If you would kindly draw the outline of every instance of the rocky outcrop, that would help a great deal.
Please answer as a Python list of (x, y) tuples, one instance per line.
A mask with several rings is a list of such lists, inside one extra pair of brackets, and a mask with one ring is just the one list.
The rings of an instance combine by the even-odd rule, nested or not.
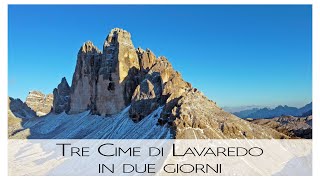
[(53, 94), (50, 94), (46, 95), (42, 93), (39, 91), (30, 91), (27, 97), (25, 102), (27, 105), (29, 107), (34, 111), (36, 112), (38, 116), (42, 116), (47, 114), (51, 111), (53, 104)]
[(288, 136), (271, 129), (252, 124), (224, 111), (211, 100), (207, 99), (203, 94), (193, 87), (172, 103), (166, 111), (162, 112), (162, 116), (159, 120), (161, 124), (166, 123), (172, 124), (175, 138), (182, 139), (223, 139), (236, 138), (240, 139), (249, 138), (247, 139), (260, 138), (288, 138)]
[(24, 119), (36, 117), (37, 116), (35, 111), (31, 109), (28, 105), (20, 100), (21, 99), (16, 99), (9, 97), (8, 99), (8, 103), (9, 109), (16, 117)]
[(151, 50), (147, 48), (148, 49), (144, 50), (140, 47), (136, 50), (139, 60), (140, 68), (141, 70), (146, 72), (150, 70), (150, 68), (154, 65), (157, 58), (156, 57)]
[(26, 131), (23, 133), (19, 133), (19, 135), (17, 136), (15, 136), (16, 133), (20, 131), (19, 130), (23, 129), (22, 125), (22, 121), (26, 119), (30, 119), (35, 117), (37, 116), (35, 112), (19, 99), (15, 99), (10, 97), (8, 99), (8, 137), (11, 138), (19, 138), (17, 139), (25, 138), (30, 134)]
[(69, 112), (70, 108), (70, 87), (65, 77), (61, 79), (61, 81), (57, 88), (56, 87), (53, 91), (54, 100), (53, 98), (53, 112), (57, 113), (61, 113), (65, 111), (65, 112)]
[(159, 76), (157, 76), (152, 78), (143, 80), (136, 88), (132, 98), (132, 101), (129, 113), (131, 118), (135, 121), (138, 121), (142, 119), (148, 115), (156, 109), (162, 104), (161, 101), (162, 88), (161, 87), (161, 80)]
[[(173, 69), (172, 66), (166, 58), (162, 56), (154, 60), (150, 61), (148, 59), (148, 57), (154, 57), (154, 55), (150, 55), (146, 57), (139, 55), (139, 61), (153, 62), (153, 64), (145, 65), (141, 66), (142, 72), (142, 81), (135, 91), (132, 100), (130, 112), (131, 117), (136, 121), (141, 119), (146, 116), (155, 109), (161, 106), (165, 107), (163, 112), (161, 116), (163, 118), (168, 114), (170, 114), (170, 112), (177, 100), (182, 94), (191, 89), (191, 85), (183, 80), (180, 74)], [(140, 48), (137, 52), (144, 52)], [(144, 75), (143, 71), (147, 71), (148, 72)], [(145, 96), (147, 92), (150, 96)], [(151, 54), (150, 51), (146, 51)], [(152, 88), (145, 88), (150, 87)]]

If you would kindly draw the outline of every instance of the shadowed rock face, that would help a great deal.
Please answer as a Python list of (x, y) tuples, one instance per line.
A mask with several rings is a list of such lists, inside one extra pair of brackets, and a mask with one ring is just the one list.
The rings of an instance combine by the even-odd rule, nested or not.
[(141, 82), (137, 87), (132, 97), (132, 101), (129, 113), (130, 113), (130, 117), (135, 121), (139, 121), (140, 120), (148, 115), (160, 106), (161, 102), (161, 95), (162, 93), (160, 76), (149, 79), (146, 79)]
[(54, 89), (53, 93), (54, 97), (53, 104), (53, 112), (57, 113), (61, 113), (65, 111), (65, 112), (69, 112), (70, 108), (70, 87), (65, 77), (63, 78), (62, 78), (61, 82), (58, 86), (58, 87)]
[(37, 116), (35, 111), (30, 108), (27, 104), (23, 102), (19, 99), (16, 99), (9, 97), (8, 102), (9, 109), (16, 117), (25, 119), (26, 118), (32, 118)]
[[(23, 102), (19, 99), (15, 99), (10, 97), (8, 99), (8, 137), (11, 138), (12, 138), (13, 135), (21, 129), (23, 129), (22, 124), (21, 124), (24, 119), (29, 119), (33, 118), (37, 116), (35, 112)], [(19, 138), (23, 139), (27, 137), (29, 133), (26, 130), (24, 133), (20, 133), (16, 138), (21, 139)]]
[(93, 45), (91, 41), (85, 43), (80, 49), (78, 53), (76, 67), (74, 72), (73, 77), (70, 95), (70, 113), (77, 113), (85, 111), (89, 109), (91, 104), (95, 99), (97, 74), (100, 66), (101, 58), (101, 52)]
[(38, 116), (42, 116), (47, 114), (51, 111), (53, 104), (53, 94), (50, 94), (46, 95), (42, 93), (39, 91), (30, 91), (28, 95), (25, 102), (27, 105), (29, 107), (34, 111), (36, 112)]

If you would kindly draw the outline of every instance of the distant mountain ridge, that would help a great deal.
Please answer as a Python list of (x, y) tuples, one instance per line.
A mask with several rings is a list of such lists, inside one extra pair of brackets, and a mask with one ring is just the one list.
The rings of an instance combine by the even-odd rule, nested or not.
[(272, 118), (282, 116), (307, 116), (312, 114), (312, 102), (300, 108), (294, 107), (290, 107), (286, 105), (282, 106), (280, 105), (274, 108), (255, 108), (247, 110), (240, 111), (238, 112), (234, 112), (233, 114), (241, 118), (251, 118), (255, 119), (268, 118)]
[(259, 109), (267, 107), (268, 106), (253, 105), (249, 105), (245, 106), (225, 106), (221, 108), (230, 113), (240, 112), (241, 111), (256, 109)]

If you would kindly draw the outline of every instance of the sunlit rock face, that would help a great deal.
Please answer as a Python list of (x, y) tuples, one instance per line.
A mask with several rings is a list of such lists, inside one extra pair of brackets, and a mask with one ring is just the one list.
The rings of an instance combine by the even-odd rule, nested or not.
[(138, 74), (140, 69), (139, 64), (138, 57), (136, 53), (135, 49), (132, 43), (130, 33), (126, 31), (121, 29), (116, 28), (111, 31), (104, 42), (102, 60), (97, 79), (97, 83), (95, 107), (94, 112), (103, 115), (107, 115), (114, 114), (119, 112), (129, 105), (131, 101), (131, 97), (137, 84), (139, 80)]
[(51, 110), (53, 105), (53, 94), (50, 94), (46, 95), (39, 91), (30, 91), (27, 97), (25, 102), (29, 108), (30, 107), (33, 111), (35, 111), (38, 116), (42, 116), (47, 114), (52, 111)]

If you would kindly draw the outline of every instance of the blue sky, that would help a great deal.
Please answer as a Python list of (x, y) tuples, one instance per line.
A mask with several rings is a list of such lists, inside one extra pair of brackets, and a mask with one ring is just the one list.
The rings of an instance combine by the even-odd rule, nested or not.
[(221, 106), (264, 105), (272, 106), (282, 104), (301, 106), (312, 101), (312, 17), (311, 6), (286, 5), (276, 6), (248, 6), (244, 5), (234, 6), (215, 5), (205, 6), (137, 6), (114, 6), (102, 5), (94, 6), (82, 5), (48, 6), (21, 5), (15, 6), (10, 5), (9, 10), (8, 38), (9, 46), (9, 96), (24, 99), (30, 90), (39, 90), (45, 93), (50, 93), (65, 75), (70, 85), (75, 67), (77, 53), (83, 42), (90, 40), (101, 49), (105, 38), (112, 28), (119, 27), (128, 30), (131, 34), (135, 47), (150, 48), (157, 56), (165, 55), (185, 79)]

